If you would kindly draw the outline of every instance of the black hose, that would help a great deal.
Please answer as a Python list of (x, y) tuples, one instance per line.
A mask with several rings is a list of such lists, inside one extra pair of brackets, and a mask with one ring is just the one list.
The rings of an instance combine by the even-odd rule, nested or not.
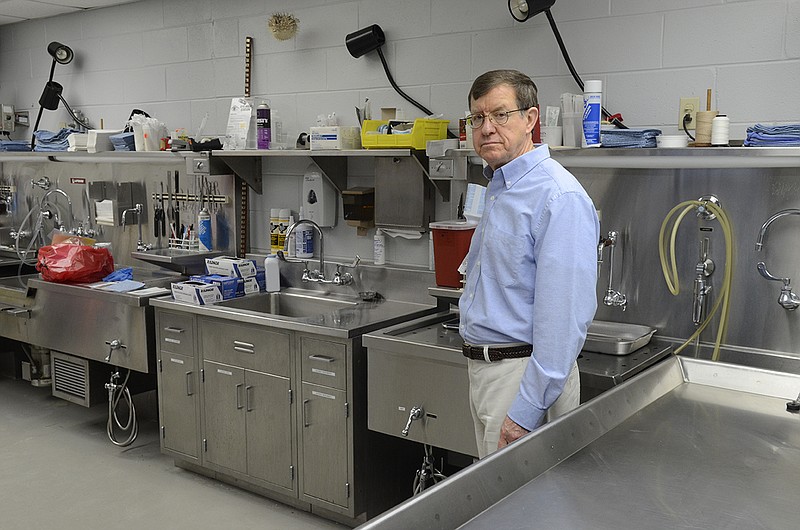
[(380, 47), (376, 50), (379, 56), (388, 79), (391, 85), (398, 93), (400, 95), (409, 102), (425, 113), (426, 117), (433, 114), (431, 111), (410, 97), (401, 90), (394, 80), (389, 70), (388, 65)]
[(687, 128), (687, 122), (691, 122), (691, 115), (687, 113), (687, 114), (684, 115), (682, 122), (682, 127), (687, 136), (693, 141), (695, 141), (695, 137), (692, 136), (689, 132)]
[[(584, 84), (573, 64), (567, 50), (556, 24), (555, 20), (550, 10), (546, 8), (545, 13), (564, 59), (571, 74), (582, 91), (584, 90)], [(610, 118), (610, 122), (618, 128), (627, 129), (628, 127), (623, 124), (618, 118), (612, 116), (612, 115), (605, 107), (601, 107), (601, 110), (604, 117)]]

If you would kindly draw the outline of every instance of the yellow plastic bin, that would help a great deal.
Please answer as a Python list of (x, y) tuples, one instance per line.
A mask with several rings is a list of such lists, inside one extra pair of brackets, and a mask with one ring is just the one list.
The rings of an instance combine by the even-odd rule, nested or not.
[(447, 135), (447, 127), (450, 120), (416, 118), (414, 122), (411, 134), (381, 134), (377, 132), (381, 125), (388, 125), (389, 121), (381, 120), (365, 120), (362, 125), (361, 138), (363, 148), (410, 148), (424, 150), (427, 145), (427, 141), (445, 139)]

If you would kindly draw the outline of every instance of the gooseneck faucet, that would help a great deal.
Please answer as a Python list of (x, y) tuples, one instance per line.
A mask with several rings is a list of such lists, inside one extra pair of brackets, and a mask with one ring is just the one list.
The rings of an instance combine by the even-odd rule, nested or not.
[(126, 217), (129, 212), (133, 212), (137, 215), (138, 233), (138, 238), (136, 250), (139, 251), (146, 251), (151, 249), (153, 245), (145, 244), (143, 243), (142, 228), (143, 204), (137, 203), (134, 208), (130, 208), (123, 211), (121, 216), (122, 218), (123, 231), (126, 225)]
[[(41, 199), (40, 204), (41, 209), (44, 210), (44, 207), (51, 204), (49, 201), (50, 196), (54, 194), (58, 194), (62, 196), (66, 199), (68, 205), (68, 209), (70, 224), (70, 229), (73, 229), (75, 224), (75, 220), (73, 212), (73, 208), (70, 196), (66, 192), (61, 189), (56, 187), (57, 188), (48, 189), (44, 194)], [(55, 205), (51, 205), (55, 207)]]
[(283, 251), (285, 255), (288, 251), (290, 236), (299, 224), (310, 224), (319, 236), (319, 270), (310, 271), (307, 267), (303, 272), (302, 281), (307, 282), (309, 281), (321, 283), (332, 283), (324, 278), (324, 237), (321, 228), (313, 221), (306, 219), (301, 219), (289, 226), (286, 232), (286, 237)]
[(614, 251), (619, 235), (617, 231), (608, 231), (608, 238), (601, 238), (598, 247), (598, 278), (603, 258), (603, 250), (606, 246), (610, 247), (609, 256), (609, 277), (607, 290), (602, 303), (608, 306), (612, 306), (621, 307), (624, 312), (627, 307), (627, 300), (626, 295), (617, 290), (614, 290), (612, 285), (613, 281)]
[[(787, 277), (776, 277), (768, 271), (764, 260), (757, 263), (757, 269), (761, 276), (768, 280), (782, 282), (781, 292), (779, 296), (778, 303), (785, 309), (792, 311), (800, 307), (800, 297), (796, 294), (792, 292), (790, 285), (791, 279)], [(785, 209), (775, 213), (761, 226), (755, 247), (756, 252), (762, 251), (764, 244), (764, 240), (771, 224), (781, 217), (792, 215), (800, 215), (800, 209)]]

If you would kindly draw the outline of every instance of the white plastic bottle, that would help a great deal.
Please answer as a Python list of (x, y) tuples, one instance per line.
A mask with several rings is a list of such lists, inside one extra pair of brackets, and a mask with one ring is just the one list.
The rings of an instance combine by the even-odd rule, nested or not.
[(279, 261), (277, 256), (268, 256), (265, 260), (264, 264), (265, 270), (265, 286), (267, 292), (276, 292), (280, 290), (280, 280)]
[(584, 87), (583, 139), (582, 144), (583, 147), (601, 147), (602, 89), (602, 80), (586, 80)]
[(376, 265), (385, 265), (385, 235), (381, 229), (377, 229), (376, 233), (373, 239), (374, 263)]

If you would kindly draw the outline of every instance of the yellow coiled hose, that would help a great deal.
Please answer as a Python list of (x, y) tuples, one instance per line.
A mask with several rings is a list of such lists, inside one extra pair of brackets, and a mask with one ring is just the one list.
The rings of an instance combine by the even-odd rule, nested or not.
[[(711, 310), (696, 331), (680, 346), (674, 352), (679, 353), (702, 333), (711, 321), (718, 309), (722, 307), (719, 326), (712, 356), (712, 361), (717, 361), (719, 357), (719, 350), (726, 331), (729, 313), (729, 302), (732, 279), (733, 255), (733, 235), (730, 222), (724, 210), (715, 204), (707, 201), (689, 200), (676, 205), (667, 215), (662, 223), (659, 235), (659, 253), (662, 269), (667, 286), (672, 294), (678, 296), (680, 289), (675, 252), (675, 244), (678, 227), (683, 219), (689, 212), (701, 207), (705, 208), (717, 217), (725, 238), (725, 267), (722, 285), (719, 295)], [(665, 238), (672, 218), (680, 209), (680, 212), (672, 223), (669, 240)]]

